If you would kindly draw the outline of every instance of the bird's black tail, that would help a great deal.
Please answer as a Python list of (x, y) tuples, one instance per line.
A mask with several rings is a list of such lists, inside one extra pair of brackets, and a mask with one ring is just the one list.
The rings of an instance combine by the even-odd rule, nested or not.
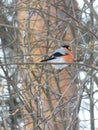
[(49, 58), (39, 61), (42, 62), (46, 62), (56, 58), (52, 57), (49, 57)]
[(39, 61), (41, 62), (45, 62), (49, 60), (45, 59), (43, 60)]

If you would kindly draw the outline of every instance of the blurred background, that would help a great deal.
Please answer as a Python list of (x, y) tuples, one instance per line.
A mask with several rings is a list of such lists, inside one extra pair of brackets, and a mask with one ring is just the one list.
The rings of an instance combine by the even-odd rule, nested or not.
[[(0, 70), (0, 130), (67, 130), (98, 130), (98, 101), (97, 97), (98, 93), (98, 1), (96, 0), (39, 0), (1, 0), (0, 3)], [(65, 44), (69, 45), (74, 54), (75, 61), (67, 66), (67, 67), (60, 71), (56, 70), (48, 63), (41, 63), (40, 61), (46, 58), (56, 49)]]

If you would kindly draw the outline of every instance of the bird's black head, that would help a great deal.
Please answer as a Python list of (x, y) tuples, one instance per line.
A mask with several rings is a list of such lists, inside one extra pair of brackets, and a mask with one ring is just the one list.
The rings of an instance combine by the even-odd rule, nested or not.
[(68, 48), (66, 49), (70, 50), (70, 46), (68, 45), (64, 45), (61, 47)]

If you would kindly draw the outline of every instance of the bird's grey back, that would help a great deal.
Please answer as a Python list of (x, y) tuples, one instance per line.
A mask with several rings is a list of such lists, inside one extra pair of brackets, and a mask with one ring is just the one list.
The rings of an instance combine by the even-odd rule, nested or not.
[(61, 48), (59, 48), (56, 50), (55, 51), (53, 54), (57, 52), (61, 53), (63, 55), (68, 54), (69, 51), (68, 50), (64, 50), (61, 46)]

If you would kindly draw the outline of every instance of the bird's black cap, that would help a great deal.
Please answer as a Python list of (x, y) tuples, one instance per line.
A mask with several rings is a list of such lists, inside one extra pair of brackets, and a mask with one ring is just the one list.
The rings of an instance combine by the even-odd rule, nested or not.
[(64, 45), (61, 47), (66, 47), (68, 50), (69, 46), (70, 45)]
[(68, 45), (64, 45), (61, 47), (64, 47), (68, 49), (70, 49), (70, 46)]

